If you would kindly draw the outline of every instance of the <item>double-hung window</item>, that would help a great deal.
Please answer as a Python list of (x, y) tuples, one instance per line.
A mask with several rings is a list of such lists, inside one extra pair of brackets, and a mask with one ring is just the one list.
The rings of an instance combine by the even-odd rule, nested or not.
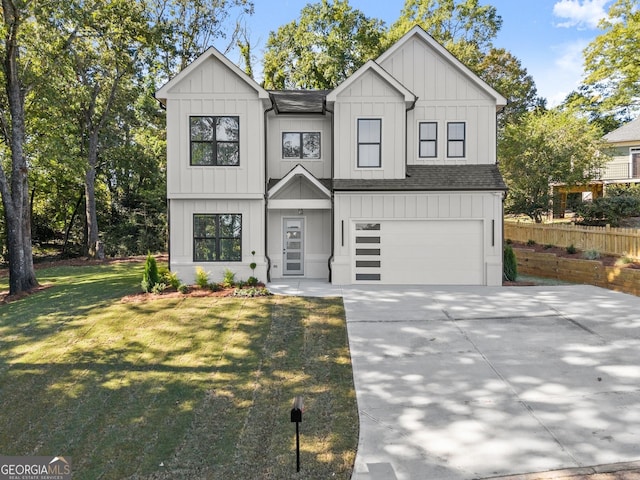
[(190, 164), (194, 166), (239, 166), (239, 116), (191, 116), (190, 121)]
[(320, 159), (320, 132), (284, 132), (282, 135), (282, 159)]
[(437, 157), (437, 122), (419, 122), (419, 158), (433, 158)]
[(381, 167), (381, 119), (358, 119), (358, 134), (357, 166), (361, 168), (370, 168)]
[(465, 122), (449, 122), (447, 125), (447, 157), (452, 158), (456, 158), (465, 157)]
[(194, 261), (201, 262), (227, 262), (241, 261), (241, 248), (242, 214), (194, 214), (193, 221)]

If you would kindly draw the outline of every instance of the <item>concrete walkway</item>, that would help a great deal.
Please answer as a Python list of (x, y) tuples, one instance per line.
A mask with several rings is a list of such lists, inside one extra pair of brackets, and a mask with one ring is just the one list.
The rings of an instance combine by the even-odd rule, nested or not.
[(268, 285), (273, 293), (319, 296), (343, 295), (360, 417), (360, 437), (353, 480), (465, 480), (540, 472), (550, 473), (519, 478), (549, 478), (552, 470), (599, 472), (593, 466), (640, 460), (640, 298), (588, 286), (518, 287), (435, 287), (331, 286), (324, 282), (301, 282)]

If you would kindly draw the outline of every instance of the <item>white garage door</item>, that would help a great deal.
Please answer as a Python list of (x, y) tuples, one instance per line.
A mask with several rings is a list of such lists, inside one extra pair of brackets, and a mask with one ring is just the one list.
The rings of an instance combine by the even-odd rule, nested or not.
[(482, 221), (474, 220), (387, 221), (376, 222), (355, 222), (355, 281), (362, 282), (397, 284), (468, 285), (481, 285), (485, 283), (484, 274)]

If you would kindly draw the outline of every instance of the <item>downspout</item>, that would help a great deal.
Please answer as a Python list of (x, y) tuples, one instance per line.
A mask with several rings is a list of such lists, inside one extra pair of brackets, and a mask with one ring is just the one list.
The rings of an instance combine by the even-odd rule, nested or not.
[(418, 97), (414, 95), (414, 99), (411, 105), (406, 108), (405, 117), (405, 177), (406, 175), (406, 171), (408, 164), (408, 118), (409, 112), (415, 109), (416, 104), (418, 100)]
[(332, 262), (334, 257), (335, 233), (334, 225), (335, 219), (334, 196), (334, 190), (333, 186), (334, 176), (334, 159), (335, 149), (334, 120), (334, 111), (330, 110), (326, 107), (326, 98), (324, 107), (325, 111), (331, 114), (331, 150), (330, 157), (331, 177), (330, 179), (331, 183), (330, 187), (331, 195), (330, 201), (331, 209), (330, 229), (331, 247), (330, 256), (328, 259), (328, 269), (329, 273), (328, 282), (332, 284)]
[(270, 273), (271, 261), (268, 255), (268, 177), (267, 173), (268, 169), (267, 138), (268, 134), (267, 123), (267, 117), (268, 113), (274, 110), (273, 101), (272, 99), (272, 106), (268, 108), (264, 111), (264, 176), (264, 230), (265, 234), (264, 239), (264, 253), (267, 264), (267, 282), (271, 281)]

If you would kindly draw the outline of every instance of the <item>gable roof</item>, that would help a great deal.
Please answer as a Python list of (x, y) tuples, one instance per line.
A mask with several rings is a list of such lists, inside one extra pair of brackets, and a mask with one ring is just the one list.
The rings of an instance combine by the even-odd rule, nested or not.
[(277, 194), (282, 189), (293, 179), (297, 176), (301, 176), (307, 179), (307, 181), (313, 185), (324, 195), (329, 198), (331, 197), (331, 191), (319, 180), (312, 174), (301, 164), (298, 164), (293, 168), (281, 179), (274, 184), (269, 186), (268, 197), (271, 198)]
[(269, 95), (267, 91), (260, 86), (257, 82), (250, 77), (214, 47), (209, 47), (206, 51), (197, 58), (159, 89), (155, 92), (155, 97), (164, 104), (172, 89), (181, 82), (193, 72), (198, 69), (200, 65), (212, 57), (218, 60), (244, 81), (248, 85), (256, 91), (260, 99), (269, 99)]
[(369, 71), (373, 71), (389, 84), (404, 97), (404, 101), (407, 106), (413, 105), (417, 99), (417, 97), (396, 79), (373, 60), (369, 60), (361, 67), (327, 95), (327, 102), (335, 102), (338, 95), (348, 88), (363, 75)]
[(494, 98), (498, 107), (504, 107), (507, 103), (507, 99), (488, 84), (472, 71), (452, 54), (421, 27), (417, 24), (377, 58), (375, 62), (381, 63), (388, 58), (394, 55), (405, 44), (412, 39), (417, 38), (428, 45), (441, 56), (467, 77), (481, 89), (486, 92), (489, 96)]
[(629, 142), (640, 142), (640, 116), (634, 120), (625, 124), (603, 136), (608, 143)]
[(400, 179), (334, 179), (333, 184), (334, 190), (339, 191), (463, 191), (506, 191), (507, 188), (496, 164), (478, 164), (476, 165), (408, 165), (406, 178)]

